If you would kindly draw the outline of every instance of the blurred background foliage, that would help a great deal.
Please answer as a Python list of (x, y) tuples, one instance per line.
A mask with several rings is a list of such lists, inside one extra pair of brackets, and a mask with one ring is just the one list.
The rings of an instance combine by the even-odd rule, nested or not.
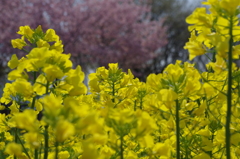
[[(110, 0), (90, 0), (86, 1), (82, 0), (77, 1), (73, 0), (64, 1), (60, 0), (0, 0), (0, 65), (1, 87), (6, 81), (6, 75), (8, 71), (7, 62), (10, 58), (12, 54), (17, 53), (20, 58), (24, 53), (11, 47), (11, 39), (20, 38), (16, 33), (21, 25), (29, 25), (34, 28), (41, 24), (43, 29), (53, 28), (63, 41), (65, 53), (72, 53), (73, 60), (75, 65), (80, 64), (86, 73), (94, 71), (98, 66), (105, 66), (110, 62), (119, 62), (120, 67), (127, 71), (127, 68), (131, 69), (135, 76), (144, 81), (150, 73), (160, 73), (168, 64), (173, 63), (177, 60), (187, 61), (188, 57), (187, 51), (183, 49), (184, 44), (188, 41), (189, 33), (187, 29), (188, 25), (185, 23), (185, 19), (195, 8), (201, 6), (200, 1), (174, 0), (126, 0), (122, 1)], [(197, 58), (198, 63), (205, 59)], [(116, 2), (124, 5), (125, 6), (117, 5)]]

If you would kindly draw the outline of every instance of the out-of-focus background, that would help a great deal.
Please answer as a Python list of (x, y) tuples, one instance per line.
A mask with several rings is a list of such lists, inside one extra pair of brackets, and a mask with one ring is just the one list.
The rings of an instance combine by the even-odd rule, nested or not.
[[(19, 58), (24, 55), (24, 52), (17, 49), (13, 49), (11, 45), (11, 39), (21, 37), (15, 33), (19, 30), (19, 26), (28, 25), (32, 28), (36, 28), (40, 24), (45, 32), (49, 28), (54, 29), (64, 43), (64, 53), (72, 53), (72, 59), (75, 66), (79, 64), (86, 74), (93, 71), (100, 66), (107, 66), (107, 63), (118, 62), (120, 67), (126, 72), (129, 67), (135, 76), (144, 81), (150, 73), (160, 73), (168, 64), (173, 63), (177, 60), (188, 61), (188, 52), (183, 49), (184, 44), (188, 41), (189, 33), (187, 29), (188, 25), (185, 22), (185, 18), (192, 13), (195, 8), (201, 6), (201, 0), (0, 0), (0, 87), (1, 92), (6, 80), (6, 74), (10, 71), (7, 67), (7, 62), (10, 58), (12, 54), (17, 54)], [(202, 64), (201, 58), (197, 58), (198, 65)]]

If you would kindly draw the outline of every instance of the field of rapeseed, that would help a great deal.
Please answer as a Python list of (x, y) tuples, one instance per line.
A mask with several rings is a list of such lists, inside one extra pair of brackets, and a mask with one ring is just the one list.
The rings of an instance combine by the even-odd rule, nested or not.
[(191, 25), (189, 29), (191, 36), (185, 46), (189, 51), (191, 61), (194, 57), (205, 54), (212, 61), (206, 65), (207, 72), (199, 72), (192, 63), (178, 61), (174, 64), (169, 64), (161, 74), (150, 74), (144, 83), (134, 77), (130, 70), (124, 72), (119, 68), (117, 63), (111, 63), (108, 68), (100, 67), (93, 73), (89, 75), (88, 87), (83, 84), (84, 74), (79, 65), (73, 70), (69, 54), (63, 54), (63, 44), (53, 29), (49, 29), (45, 32), (39, 27), (32, 29), (28, 26), (21, 26), (18, 32), (22, 38), (12, 40), (13, 47), (26, 51), (26, 55), (20, 59), (14, 54), (8, 64), (12, 71), (7, 75), (11, 83), (6, 83), (1, 101), (1, 109), (10, 113), (0, 114), (0, 158), (16, 159), (141, 159), (236, 159), (240, 158), (240, 72), (238, 67), (233, 63), (233, 59), (238, 59), (240, 52), (240, 29), (239, 24), (240, 0), (208, 0), (205, 4), (210, 9), (198, 8), (185, 20)]

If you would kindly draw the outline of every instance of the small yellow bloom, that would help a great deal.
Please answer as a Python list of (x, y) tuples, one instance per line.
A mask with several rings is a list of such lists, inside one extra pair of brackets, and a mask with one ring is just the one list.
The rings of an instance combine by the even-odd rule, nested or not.
[(206, 53), (206, 49), (205, 49), (203, 44), (201, 43), (203, 42), (198, 41), (196, 38), (195, 32), (193, 31), (192, 30), (191, 37), (190, 39), (189, 37), (189, 42), (186, 43), (184, 47), (184, 49), (188, 49), (189, 51), (189, 60), (191, 60), (197, 56), (202, 55)]
[(41, 145), (41, 140), (42, 136), (39, 134), (35, 132), (27, 132), (29, 133), (25, 133), (24, 136), (24, 137), (26, 141), (30, 146), (31, 147), (35, 149), (40, 147), (39, 146)]
[(63, 72), (58, 66), (54, 65), (49, 65), (43, 68), (43, 71), (46, 75), (46, 77), (49, 82), (53, 82), (55, 79), (60, 79), (62, 78), (64, 74)]
[(22, 146), (20, 144), (14, 143), (8, 143), (6, 147), (5, 152), (6, 153), (10, 155), (12, 155), (21, 156), (22, 154)]
[(163, 156), (170, 157), (170, 146), (164, 143), (156, 143), (152, 151), (154, 152), (152, 153), (160, 156)]
[(41, 39), (39, 39), (36, 44), (37, 44), (38, 49), (39, 48), (44, 47), (49, 48), (50, 46), (50, 44), (48, 42)]
[(11, 45), (12, 43), (13, 48), (17, 48), (21, 50), (23, 47), (27, 45), (27, 43), (25, 41), (23, 35), (21, 39), (17, 39), (11, 40)]
[(193, 159), (211, 159), (209, 155), (205, 153), (200, 153), (200, 154), (194, 157)]
[(69, 159), (70, 155), (68, 151), (61, 151), (60, 153), (59, 151), (58, 158), (61, 159)]
[(62, 142), (64, 141), (73, 135), (74, 135), (75, 131), (75, 129), (73, 125), (74, 124), (72, 124), (69, 122), (65, 120), (62, 120), (58, 121), (56, 128), (56, 139), (58, 142)]
[(15, 87), (16, 92), (23, 96), (24, 97), (28, 98), (33, 97), (34, 94), (32, 85), (31, 84), (31, 83), (24, 79), (21, 78), (17, 79), (13, 84), (14, 89)]
[(20, 26), (19, 31), (17, 33), (24, 36), (25, 37), (29, 39), (31, 39), (34, 32), (30, 27), (26, 25), (27, 26)]
[(18, 66), (19, 62), (17, 57), (16, 54), (13, 54), (9, 62), (8, 63), (8, 67), (10, 67), (12, 69), (16, 68)]
[(43, 107), (45, 109), (44, 111), (45, 113), (50, 115), (57, 116), (60, 111), (62, 107), (62, 98), (51, 93), (50, 95), (45, 96), (41, 99), (39, 100), (42, 101)]
[(36, 118), (38, 113), (34, 110), (30, 109), (27, 109), (22, 112), (14, 114), (16, 115), (13, 118), (13, 119), (15, 122), (17, 127), (21, 129), (26, 129), (26, 130), (34, 132), (38, 130), (38, 127), (39, 123), (37, 122), (37, 118)]
[(59, 37), (60, 36), (56, 35), (55, 30), (51, 29), (49, 29), (46, 31), (46, 35), (44, 36), (44, 40), (49, 41), (47, 42), (59, 41)]

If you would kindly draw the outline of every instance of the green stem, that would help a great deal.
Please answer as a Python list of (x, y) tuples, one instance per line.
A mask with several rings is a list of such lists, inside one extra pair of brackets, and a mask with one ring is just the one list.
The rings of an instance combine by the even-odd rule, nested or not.
[(112, 93), (113, 99), (112, 97), (112, 102), (115, 103), (115, 82), (113, 82), (112, 87)]
[(233, 17), (230, 17), (229, 35), (230, 35), (229, 43), (228, 58), (228, 84), (227, 101), (227, 106), (226, 123), (225, 131), (226, 138), (225, 136), (226, 142), (226, 155), (227, 159), (231, 159), (231, 141), (230, 143), (231, 137), (230, 127), (231, 119), (231, 107), (232, 93), (231, 88), (232, 90), (232, 55), (233, 37), (232, 31), (233, 25)]
[(33, 73), (33, 83), (35, 83), (37, 75), (37, 72), (35, 70)]
[(30, 155), (28, 154), (27, 150), (21, 140), (18, 134), (18, 133), (17, 129), (18, 130), (16, 127), (16, 132), (15, 136), (16, 134), (15, 139), (16, 144), (18, 139), (20, 143), (23, 148), (24, 152), (28, 157), (30, 159), (31, 159)]
[(55, 159), (58, 159), (58, 142), (56, 140), (55, 147), (56, 147), (55, 152)]
[(140, 97), (140, 108), (142, 111), (143, 107), (143, 99), (144, 98)]
[(121, 134), (120, 141), (120, 159), (124, 159), (124, 155), (123, 154), (124, 150), (123, 145), (123, 136)]
[(179, 104), (177, 99), (176, 102), (176, 159), (180, 159), (180, 125), (179, 122), (180, 124), (179, 111)]
[(34, 159), (38, 159), (38, 149), (35, 149), (34, 154)]
[(134, 111), (136, 111), (137, 105), (137, 100), (135, 100), (134, 103)]
[(49, 81), (47, 81), (46, 88), (46, 94), (48, 94), (49, 85)]
[[(15, 135), (14, 133), (15, 137), (14, 135), (15, 141), (16, 144), (17, 142), (17, 134), (18, 130), (19, 129), (15, 128)], [(17, 159), (16, 155), (14, 155), (14, 159)]]
[(34, 109), (36, 98), (37, 97), (33, 97), (32, 101), (32, 105), (31, 108)]
[(48, 159), (48, 150), (49, 146), (48, 142), (49, 138), (48, 131), (48, 126), (45, 126), (45, 131), (44, 138), (45, 142), (44, 149), (44, 159)]

